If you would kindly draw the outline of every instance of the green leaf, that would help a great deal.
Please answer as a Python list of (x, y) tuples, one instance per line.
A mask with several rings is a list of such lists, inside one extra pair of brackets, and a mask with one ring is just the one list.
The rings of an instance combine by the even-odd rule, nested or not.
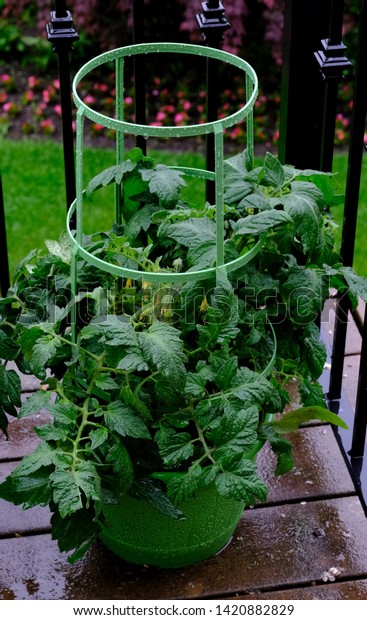
[(220, 368), (215, 377), (215, 381), (217, 385), (221, 390), (225, 390), (230, 388), (235, 377), (238, 369), (238, 358), (234, 356), (228, 359)]
[(263, 427), (262, 432), (264, 436), (269, 442), (272, 449), (277, 458), (277, 465), (275, 471), (275, 475), (283, 475), (292, 469), (294, 465), (292, 450), (292, 444), (288, 441), (280, 437), (277, 432), (275, 432), (273, 428), (267, 427)]
[(327, 358), (325, 346), (321, 340), (319, 329), (314, 323), (311, 323), (305, 327), (303, 339), (301, 358), (302, 363), (305, 363), (313, 379), (317, 379), (322, 373)]
[(147, 427), (141, 417), (135, 413), (132, 409), (127, 406), (121, 401), (114, 401), (108, 405), (108, 409), (104, 414), (105, 423), (110, 429), (116, 432), (123, 437), (127, 436), (144, 439), (150, 439), (150, 435)]
[(305, 325), (313, 323), (316, 319), (323, 306), (328, 294), (328, 287), (321, 271), (308, 268), (296, 265), (292, 265), (287, 271), (287, 279), (284, 283), (284, 288), (283, 299), (287, 302), (288, 308), (288, 316), (295, 325)]
[(169, 206), (177, 202), (181, 187), (187, 184), (185, 182), (182, 178), (182, 172), (175, 170), (164, 165), (158, 164), (155, 169), (149, 170), (142, 170), (141, 174), (144, 181), (148, 182), (150, 191), (158, 196), (162, 206)]
[(231, 389), (228, 391), (228, 395), (234, 396), (240, 400), (246, 402), (262, 404), (267, 398), (271, 396), (273, 389), (269, 381), (257, 373), (245, 368), (241, 368), (237, 373)]
[(142, 230), (146, 232), (149, 229), (151, 222), (152, 206), (146, 205), (136, 211), (129, 221), (125, 229), (125, 234), (127, 238), (130, 242), (134, 242)]
[(341, 271), (353, 295), (360, 297), (363, 301), (367, 302), (367, 278), (357, 275), (351, 267), (342, 267)]
[(8, 399), (14, 406), (19, 407), (21, 406), (21, 401), (20, 397), (21, 393), (21, 380), (18, 374), (15, 370), (10, 369), (5, 371), (5, 377), (7, 393)]
[(90, 461), (81, 461), (78, 465), (76, 469), (71, 471), (56, 469), (50, 476), (53, 492), (53, 501), (57, 504), (60, 515), (63, 518), (79, 510), (83, 507), (83, 499), (86, 498), (86, 507), (88, 508), (91, 501), (101, 501), (100, 479), (95, 467)]
[(283, 167), (278, 158), (267, 152), (264, 159), (264, 172), (261, 184), (267, 186), (277, 188), (281, 188), (285, 181), (285, 175)]
[(273, 210), (265, 210), (253, 215), (249, 215), (236, 221), (231, 223), (234, 232), (238, 235), (258, 235), (277, 226), (292, 223), (292, 218), (284, 211), (272, 209)]
[(252, 461), (244, 459), (237, 461), (221, 463), (222, 467), (226, 470), (218, 474), (215, 480), (215, 484), (218, 491), (223, 497), (234, 499), (241, 502), (246, 506), (250, 506), (259, 501), (264, 502), (267, 498), (268, 490), (265, 484), (256, 474), (256, 464)]
[(20, 346), (15, 342), (13, 338), (9, 337), (4, 337), (6, 338), (0, 339), (0, 358), (6, 360), (15, 360), (20, 352)]
[(26, 399), (26, 400), (22, 405), (18, 414), (20, 418), (39, 413), (41, 409), (45, 408), (47, 409), (50, 402), (51, 393), (44, 390), (39, 390)]
[(337, 415), (325, 408), (314, 406), (312, 407), (303, 407), (285, 414), (280, 419), (271, 421), (269, 424), (280, 433), (286, 433), (294, 431), (298, 429), (300, 425), (315, 420), (330, 423), (340, 427), (344, 429), (348, 428), (345, 422)]
[[(177, 519), (183, 519), (184, 516), (180, 510), (173, 505), (157, 483), (154, 481), (147, 478), (136, 481), (128, 493), (137, 499), (142, 500), (147, 502), (156, 510), (170, 518)], [(154, 472), (151, 476), (159, 478), (159, 473), (157, 476)]]
[(45, 335), (38, 339), (33, 346), (33, 349), (31, 357), (31, 362), (34, 367), (36, 372), (43, 370), (47, 367), (47, 363), (54, 357), (56, 353), (58, 348), (62, 344), (60, 340), (57, 336)]
[(175, 223), (163, 223), (159, 230), (159, 237), (167, 237), (172, 238), (179, 244), (190, 247), (195, 247), (205, 242), (216, 240), (216, 231), (215, 222), (206, 217), (201, 218), (191, 218)]
[(217, 449), (215, 453), (215, 458), (218, 459), (236, 454), (248, 452), (254, 445), (258, 436), (257, 429), (259, 421), (259, 415), (256, 407), (250, 407), (245, 410), (236, 411), (232, 408), (221, 417), (218, 425), (214, 430), (210, 432), (210, 438), (214, 443)]
[(201, 375), (194, 373), (189, 372), (187, 375), (185, 387), (185, 394), (191, 395), (194, 398), (202, 398), (205, 394), (205, 386), (206, 382), (205, 378)]
[(139, 372), (149, 370), (148, 366), (141, 354), (139, 350), (135, 351), (137, 352), (128, 353), (124, 358), (120, 360), (117, 366), (117, 369), (121, 369), (130, 372), (135, 370)]
[(298, 386), (299, 393), (301, 397), (302, 403), (305, 406), (316, 406), (325, 407), (325, 401), (323, 389), (321, 385), (317, 382), (313, 383), (306, 378), (303, 378), (300, 382)]
[(177, 505), (181, 504), (192, 497), (200, 484), (202, 475), (202, 469), (198, 463), (193, 463), (185, 473), (173, 473), (166, 479), (168, 498)]
[(295, 223), (296, 233), (302, 242), (305, 253), (314, 248), (318, 241), (321, 221), (321, 215), (317, 200), (322, 199), (322, 193), (313, 184), (300, 182), (295, 182), (292, 186), (292, 191), (288, 194), (282, 196), (281, 199), (276, 199), (278, 204), (283, 204), (286, 211)]
[(99, 427), (101, 428), (93, 429), (89, 434), (89, 436), (91, 440), (91, 449), (92, 451), (96, 449), (103, 444), (107, 440), (108, 436), (108, 430), (104, 427)]
[(105, 187), (113, 182), (120, 184), (124, 175), (128, 172), (130, 172), (136, 168), (136, 164), (129, 160), (125, 160), (122, 164), (115, 165), (104, 170), (100, 173), (91, 179), (86, 188), (86, 196), (91, 196), (98, 188)]
[(111, 390), (115, 390), (119, 388), (119, 386), (113, 378), (111, 377), (106, 373), (99, 375), (97, 380), (96, 380), (95, 384), (99, 389), (108, 391)]
[(0, 486), (0, 498), (4, 499), (16, 505), (23, 504), (23, 508), (26, 509), (36, 506), (47, 506), (51, 500), (52, 494), (50, 480), (50, 474), (53, 470), (49, 467), (45, 468), (43, 467), (35, 472), (27, 474), (26, 476), (17, 476), (17, 470), (13, 471)]
[(169, 466), (175, 466), (190, 458), (193, 454), (194, 448), (190, 434), (185, 432), (177, 433), (175, 429), (163, 427), (157, 432), (155, 438), (159, 448), (164, 463)]
[(67, 559), (71, 563), (80, 560), (94, 541), (96, 536), (99, 532), (99, 526), (93, 518), (94, 514), (90, 511), (83, 509), (62, 518), (58, 512), (54, 513), (51, 518), (52, 534), (52, 538), (58, 541), (59, 550), (62, 552), (67, 552), (75, 549), (75, 552)]
[(253, 186), (249, 183), (240, 178), (230, 183), (229, 183), (225, 190), (224, 195), (224, 199), (225, 203), (229, 204), (233, 204), (237, 205), (239, 203), (247, 196), (253, 192)]
[(106, 458), (106, 462), (111, 464), (114, 473), (118, 475), (118, 485), (119, 493), (125, 493), (132, 485), (134, 478), (134, 471), (130, 456), (125, 446), (120, 442), (116, 442), (109, 450)]
[(139, 395), (132, 391), (129, 386), (124, 386), (120, 392), (120, 396), (126, 405), (132, 409), (140, 415), (144, 419), (148, 421), (152, 420), (152, 416), (150, 411), (146, 404), (139, 396)]
[(156, 367), (166, 377), (171, 380), (177, 387), (184, 386), (186, 378), (186, 372), (185, 363), (187, 359), (183, 351), (183, 343), (180, 339), (180, 331), (172, 326), (167, 324), (156, 321), (145, 331), (138, 334), (138, 337), (143, 356), (148, 363)]

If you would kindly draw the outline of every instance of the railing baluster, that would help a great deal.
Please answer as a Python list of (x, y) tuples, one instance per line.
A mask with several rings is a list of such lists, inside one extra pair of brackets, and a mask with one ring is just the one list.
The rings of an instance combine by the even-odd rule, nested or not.
[(50, 12), (51, 21), (46, 27), (47, 37), (53, 46), (53, 50), (57, 53), (58, 57), (62, 125), (64, 157), (64, 166), (66, 193), (66, 209), (68, 210), (76, 196), (75, 181), (74, 142), (74, 136), (72, 124), (72, 110), (69, 55), (74, 42), (79, 39), (71, 14), (66, 8), (66, 2), (61, 0), (56, 0), (56, 10)]
[(3, 195), (2, 178), (0, 171), (0, 281), (1, 295), (5, 297), (10, 285), (8, 254), (7, 244), (6, 225), (4, 203)]
[[(137, 124), (146, 125), (147, 121), (146, 112), (146, 83), (145, 60), (144, 56), (134, 56), (134, 84), (135, 94), (134, 98), (135, 114), (135, 121)], [(144, 0), (133, 0), (133, 40), (135, 44), (145, 42), (144, 27)], [(146, 154), (147, 144), (143, 136), (136, 136), (136, 146), (140, 148), (144, 154)]]

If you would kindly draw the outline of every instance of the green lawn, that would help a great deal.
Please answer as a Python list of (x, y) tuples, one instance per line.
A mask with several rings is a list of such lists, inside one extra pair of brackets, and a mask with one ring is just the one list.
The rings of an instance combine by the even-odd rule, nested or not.
[[(10, 268), (12, 273), (21, 259), (34, 247), (42, 247), (44, 239), (53, 239), (58, 237), (65, 227), (65, 196), (62, 146), (51, 141), (10, 141), (3, 138), (0, 143), (1, 166), (6, 214)], [(364, 241), (367, 235), (367, 161), (364, 160), (354, 266), (359, 274), (367, 275), (367, 264), (364, 253)], [(101, 197), (89, 205), (86, 214), (85, 230), (89, 232), (109, 228), (113, 221), (113, 212), (110, 201), (101, 192)], [(85, 179), (88, 180), (105, 167), (114, 163), (114, 153), (112, 149), (86, 149), (84, 164)], [(157, 161), (162, 163), (196, 167), (203, 167), (203, 159), (200, 153), (167, 151), (161, 150)], [(344, 187), (347, 165), (347, 155), (337, 154), (335, 158), (335, 170), (338, 174), (341, 187)], [(186, 192), (189, 198), (196, 200), (204, 200), (204, 185), (202, 181), (191, 181)], [(334, 215), (337, 222), (341, 225), (343, 214), (343, 206), (334, 207)]]

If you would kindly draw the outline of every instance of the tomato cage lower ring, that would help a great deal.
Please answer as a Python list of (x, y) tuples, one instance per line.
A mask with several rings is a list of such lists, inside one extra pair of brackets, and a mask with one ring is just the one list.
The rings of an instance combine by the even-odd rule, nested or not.
[[(191, 269), (185, 272), (149, 272), (149, 282), (174, 283), (203, 280), (216, 275), (220, 269), (230, 272), (241, 267), (250, 261), (261, 249), (263, 242), (261, 237), (254, 246), (235, 259), (226, 263), (224, 255), (224, 181), (223, 177), (224, 149), (224, 130), (246, 120), (247, 132), (247, 151), (253, 159), (253, 110), (258, 90), (258, 81), (255, 71), (247, 62), (229, 53), (205, 46), (171, 43), (148, 43), (134, 45), (116, 49), (97, 56), (82, 67), (76, 75), (73, 84), (73, 95), (77, 107), (76, 164), (76, 199), (70, 207), (67, 219), (67, 231), (73, 247), (71, 275), (73, 294), (77, 289), (77, 259), (82, 258), (91, 264), (112, 274), (126, 278), (139, 279), (148, 276), (142, 271), (111, 264), (90, 253), (83, 246), (83, 163), (84, 121), (86, 117), (106, 128), (116, 130), (116, 165), (122, 164), (124, 158), (125, 134), (145, 137), (169, 138), (191, 137), (210, 134), (214, 135), (215, 172), (202, 169), (171, 166), (188, 176), (214, 181), (215, 185), (216, 253), (215, 266), (199, 270)], [(182, 54), (202, 57), (224, 62), (237, 68), (243, 73), (246, 92), (246, 101), (240, 109), (224, 118), (211, 122), (182, 126), (168, 126), (142, 125), (124, 120), (124, 98), (125, 58), (141, 55), (162, 54)], [(111, 117), (95, 110), (85, 102), (78, 90), (81, 81), (93, 70), (113, 61), (116, 80), (115, 117)], [(117, 223), (121, 223), (121, 192), (116, 184), (115, 199), (115, 215)], [(71, 230), (71, 217), (76, 213), (76, 231)]]

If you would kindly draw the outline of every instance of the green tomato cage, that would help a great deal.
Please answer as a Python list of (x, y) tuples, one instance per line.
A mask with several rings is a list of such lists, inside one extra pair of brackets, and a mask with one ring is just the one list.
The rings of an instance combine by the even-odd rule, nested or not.
[[(133, 45), (117, 49), (101, 54), (84, 65), (76, 75), (73, 84), (73, 95), (77, 108), (76, 131), (76, 199), (70, 207), (67, 219), (67, 231), (73, 247), (71, 270), (72, 292), (76, 295), (77, 287), (77, 258), (82, 258), (95, 266), (112, 274), (126, 278), (139, 279), (147, 275), (144, 272), (111, 264), (93, 255), (83, 247), (83, 161), (84, 121), (86, 117), (106, 128), (116, 130), (116, 165), (121, 164), (124, 159), (124, 143), (126, 134), (137, 136), (161, 138), (178, 138), (214, 134), (215, 170), (211, 171), (203, 169), (171, 166), (188, 176), (215, 181), (216, 231), (216, 267), (179, 273), (149, 272), (149, 281), (172, 284), (203, 280), (216, 275), (220, 269), (227, 273), (245, 265), (258, 253), (262, 245), (261, 239), (248, 251), (236, 259), (225, 263), (224, 252), (224, 202), (223, 191), (224, 129), (231, 127), (246, 119), (247, 129), (247, 152), (253, 157), (254, 144), (253, 139), (253, 110), (258, 90), (258, 82), (256, 74), (252, 67), (244, 60), (224, 51), (204, 46), (172, 43), (150, 43)], [(226, 117), (212, 122), (182, 126), (164, 126), (143, 125), (124, 121), (124, 58), (154, 53), (184, 54), (222, 61), (243, 71), (246, 90), (246, 102), (238, 111)], [(78, 91), (79, 84), (91, 71), (112, 61), (115, 65), (116, 86), (115, 117), (111, 117), (97, 111), (85, 103)], [(116, 185), (115, 198), (115, 213), (116, 223), (121, 223), (121, 193)], [(71, 231), (71, 218), (76, 211), (76, 231)], [(73, 326), (76, 321), (71, 317)]]

